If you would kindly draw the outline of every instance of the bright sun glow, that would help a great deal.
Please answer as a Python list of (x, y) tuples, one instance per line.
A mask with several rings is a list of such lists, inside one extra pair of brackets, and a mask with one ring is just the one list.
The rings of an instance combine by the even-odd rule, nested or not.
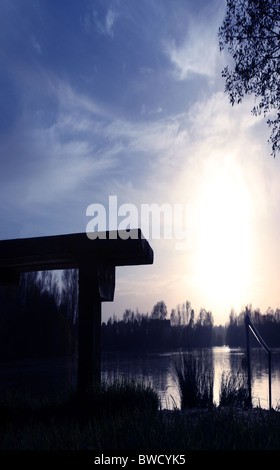
[(251, 245), (250, 218), (251, 210), (250, 195), (247, 189), (241, 170), (231, 157), (220, 162), (216, 162), (207, 167), (206, 173), (202, 178), (198, 206), (197, 223), (196, 268), (196, 280), (202, 295), (208, 299), (223, 304), (235, 305), (243, 302), (246, 297), (246, 293), (250, 279), (250, 259)]

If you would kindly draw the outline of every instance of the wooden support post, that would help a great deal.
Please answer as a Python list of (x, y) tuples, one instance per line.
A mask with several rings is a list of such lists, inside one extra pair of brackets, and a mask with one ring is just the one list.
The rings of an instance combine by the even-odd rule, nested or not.
[(99, 384), (101, 379), (101, 305), (102, 301), (112, 301), (114, 296), (115, 278), (115, 267), (95, 267), (89, 261), (80, 263), (79, 272), (79, 321), (78, 344), (78, 367), (77, 388), (79, 393), (82, 393), (93, 386)]

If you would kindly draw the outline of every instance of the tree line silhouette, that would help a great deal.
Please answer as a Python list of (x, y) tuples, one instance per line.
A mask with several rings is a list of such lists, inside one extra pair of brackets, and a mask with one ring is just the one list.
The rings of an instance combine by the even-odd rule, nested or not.
[[(78, 270), (62, 270), (60, 274), (50, 271), (24, 273), (21, 276), (19, 288), (12, 286), (1, 286), (0, 291), (0, 360), (19, 359), (35, 357), (52, 357), (77, 353), (78, 331)], [(225, 325), (214, 325), (214, 318), (211, 311), (202, 308), (197, 314), (189, 301), (180, 304), (168, 314), (165, 302), (161, 300), (155, 304), (150, 313), (141, 313), (127, 308), (120, 319), (115, 315), (101, 325), (101, 342), (103, 351), (123, 350), (135, 350), (144, 351), (161, 349), (196, 348), (227, 345), (231, 347), (245, 347), (245, 333), (244, 320), (246, 311), (269, 347), (280, 347), (280, 308), (274, 311), (270, 308), (263, 314), (257, 309), (250, 307), (238, 314), (230, 311), (229, 320)], [(256, 344), (252, 338), (252, 345)]]
[(211, 347), (213, 343), (218, 344), (219, 338), (215, 336), (219, 331), (214, 325), (212, 313), (202, 308), (196, 318), (194, 311), (191, 307), (190, 301), (185, 303), (172, 310), (169, 320), (167, 317), (167, 308), (164, 301), (159, 301), (153, 308), (151, 314), (144, 314), (127, 308), (123, 314), (123, 318), (119, 319), (115, 316), (111, 317), (107, 322), (102, 324), (102, 340), (103, 348), (107, 350), (118, 350), (135, 349), (148, 350), (177, 348), (186, 347), (190, 348), (195, 347)]
[(61, 273), (61, 280), (56, 273), (51, 271), (35, 272), (28, 272), (21, 275), (19, 287), (10, 285), (0, 287), (0, 360), (21, 359), (39, 357), (52, 357), (71, 354), (75, 351), (75, 344), (77, 333), (78, 305), (78, 295), (77, 284), (78, 275), (76, 270), (66, 270)]
[[(250, 306), (237, 315), (233, 310), (230, 312), (229, 321), (226, 328), (225, 341), (229, 347), (245, 347), (246, 343), (246, 340), (244, 332), (244, 327), (245, 315), (248, 313), (252, 322), (262, 337), (269, 347), (280, 347), (280, 309), (276, 308), (275, 312), (270, 306), (263, 315), (259, 309), (254, 309)], [(250, 341), (253, 346), (257, 346), (258, 344), (256, 339), (251, 334)]]

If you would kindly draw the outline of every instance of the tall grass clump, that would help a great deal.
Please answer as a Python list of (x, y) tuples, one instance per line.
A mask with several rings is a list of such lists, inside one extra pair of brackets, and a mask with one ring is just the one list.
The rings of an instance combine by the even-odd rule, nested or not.
[(32, 417), (36, 420), (47, 422), (53, 419), (63, 422), (72, 420), (82, 422), (88, 421), (93, 418), (101, 418), (114, 415), (119, 415), (138, 412), (156, 413), (160, 407), (160, 398), (150, 385), (146, 385), (130, 380), (116, 380), (112, 383), (103, 382), (96, 386), (81, 393), (70, 392), (64, 396), (58, 396), (43, 397), (39, 400), (32, 396), (28, 396), (21, 397), (17, 394), (9, 393), (9, 391), (0, 398), (0, 415), (3, 421), (13, 419), (28, 420)]
[(231, 406), (245, 408), (249, 405), (249, 393), (247, 385), (246, 376), (243, 371), (237, 371), (236, 375), (229, 372), (227, 373), (223, 372), (221, 379), (220, 392), (219, 402), (220, 406)]
[(194, 355), (183, 352), (173, 358), (173, 370), (180, 397), (181, 409), (202, 408), (207, 408), (213, 406), (213, 377), (214, 375), (213, 368), (208, 362), (202, 361), (202, 359), (194, 357)]
[(102, 409), (108, 413), (112, 413), (122, 411), (142, 410), (156, 412), (160, 406), (160, 399), (158, 395), (151, 386), (136, 382), (132, 379), (127, 380), (125, 379), (116, 379), (113, 383), (102, 382), (98, 388), (91, 393), (88, 394), (89, 399), (94, 407), (95, 411)]

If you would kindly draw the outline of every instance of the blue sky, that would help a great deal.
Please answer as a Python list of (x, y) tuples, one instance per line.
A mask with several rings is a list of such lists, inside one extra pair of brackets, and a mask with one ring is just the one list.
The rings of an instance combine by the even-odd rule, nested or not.
[(203, 307), (212, 311), (216, 323), (226, 323), (232, 307), (238, 312), (248, 303), (263, 310), (280, 307), (278, 282), (280, 273), (279, 238), (280, 176), (279, 159), (272, 159), (267, 141), (269, 134), (265, 121), (250, 114), (254, 101), (250, 97), (233, 109), (225, 95), (221, 70), (231, 59), (224, 53), (219, 53), (217, 33), (225, 12), (225, 0), (77, 0), (0, 0), (1, 11), (0, 22), (0, 193), (0, 239), (83, 232), (89, 220), (85, 213), (89, 204), (100, 203), (108, 207), (108, 196), (117, 196), (119, 204), (130, 203), (139, 208), (141, 204), (182, 204), (191, 210), (186, 222), (190, 245), (184, 252), (176, 250), (174, 240), (149, 240), (155, 252), (154, 266), (118, 268), (115, 301), (104, 305), (104, 319), (113, 314), (121, 316), (126, 307), (149, 313), (156, 301), (165, 300), (169, 311), (189, 299), (196, 311)]

